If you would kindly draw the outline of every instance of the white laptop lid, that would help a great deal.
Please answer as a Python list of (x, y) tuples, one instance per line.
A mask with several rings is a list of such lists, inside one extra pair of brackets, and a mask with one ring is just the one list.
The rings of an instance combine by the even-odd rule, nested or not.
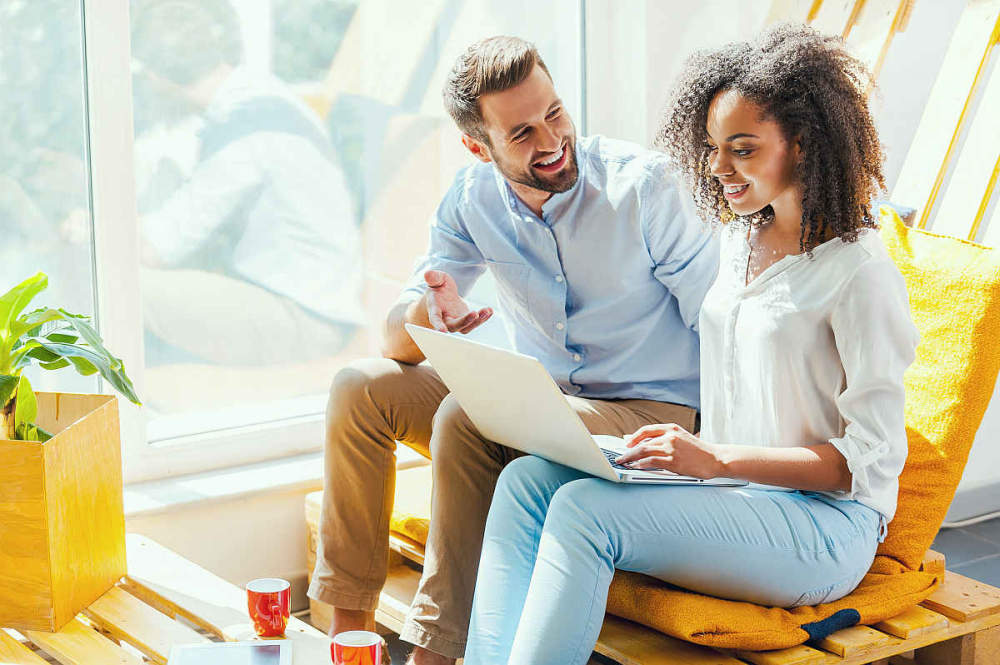
[[(439, 374), (483, 436), (493, 441), (567, 465), (609, 480), (618, 480), (618, 475), (609, 465), (590, 434), (542, 364), (533, 357), (471, 341), (460, 336), (407, 324), (406, 329)], [(488, 377), (489, 385), (484, 387), (484, 377)]]

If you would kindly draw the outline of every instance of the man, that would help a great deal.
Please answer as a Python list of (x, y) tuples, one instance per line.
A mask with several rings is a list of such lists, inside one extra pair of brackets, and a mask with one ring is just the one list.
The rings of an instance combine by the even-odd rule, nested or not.
[(392, 507), (396, 439), (431, 457), (434, 477), (431, 523), (423, 577), (400, 637), (417, 645), (411, 663), (450, 663), (463, 654), (484, 526), (496, 479), (504, 465), (522, 453), (483, 439), (430, 366), (403, 328), (405, 322), (465, 334), (492, 316), (492, 309), (471, 310), (461, 296), (487, 268), (494, 274), (507, 328), (517, 350), (540, 358), (591, 432), (622, 435), (652, 422), (673, 422), (694, 431), (699, 388), (697, 319), (701, 302), (717, 271), (717, 246), (703, 226), (687, 211), (660, 155), (601, 137), (579, 138), (534, 46), (512, 37), (496, 37), (474, 44), (459, 59), (445, 84), (444, 100), (469, 152), (481, 162), (461, 171), (433, 217), (429, 251), (385, 323), (384, 359), (359, 361), (339, 372), (333, 384), (327, 415), (326, 482), (317, 565), (309, 595), (335, 606), (332, 632), (374, 627), (373, 611), (386, 573), (388, 523)]

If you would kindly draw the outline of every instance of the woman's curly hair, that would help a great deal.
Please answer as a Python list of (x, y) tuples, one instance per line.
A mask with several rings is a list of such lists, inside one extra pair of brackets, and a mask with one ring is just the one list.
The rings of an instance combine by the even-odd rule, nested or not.
[[(700, 215), (707, 221), (731, 221), (736, 217), (726, 202), (720, 182), (710, 174), (706, 124), (709, 106), (718, 92), (732, 89), (762, 109), (765, 116), (778, 122), (787, 141), (798, 141), (803, 158), (797, 167), (797, 177), (803, 188), (801, 250), (810, 251), (827, 238), (838, 236), (847, 241), (856, 241), (859, 228), (878, 227), (871, 205), (877, 193), (886, 189), (882, 167), (884, 156), (867, 102), (867, 94), (873, 85), (873, 77), (863, 63), (848, 53), (841, 38), (826, 36), (803, 24), (780, 24), (764, 31), (752, 41), (732, 43), (718, 49), (697, 52), (687, 60), (666, 105), (655, 144), (668, 154), (687, 180)], [(743, 219), (748, 222), (764, 222), (774, 218), (771, 206)]]

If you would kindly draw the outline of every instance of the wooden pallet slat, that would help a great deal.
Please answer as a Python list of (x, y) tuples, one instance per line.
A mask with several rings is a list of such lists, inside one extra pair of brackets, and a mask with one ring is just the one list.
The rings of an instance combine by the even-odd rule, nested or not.
[(0, 630), (0, 662), (4, 665), (48, 665), (48, 663), (37, 655), (30, 649), (12, 637), (2, 630)]
[(597, 653), (614, 660), (622, 665), (674, 665), (681, 663), (688, 665), (744, 665), (741, 661), (708, 648), (702, 647), (667, 636), (630, 621), (609, 615), (605, 620), (595, 649)]
[(846, 39), (852, 53), (866, 63), (874, 76), (877, 78), (892, 41), (909, 9), (914, 0), (868, 0), (863, 5), (857, 20)]
[(824, 0), (822, 4), (810, 22), (812, 26), (821, 32), (846, 37), (851, 31), (859, 15), (865, 0)]
[(59, 631), (55, 633), (40, 631), (27, 631), (26, 636), (31, 642), (64, 665), (93, 665), (97, 663), (104, 665), (141, 665), (142, 659), (119, 646), (76, 618), (68, 623)]
[(920, 606), (911, 608), (896, 616), (876, 624), (875, 628), (898, 638), (905, 639), (945, 629), (949, 626), (947, 617)]
[(945, 575), (945, 583), (923, 602), (923, 606), (949, 618), (964, 622), (968, 622), (986, 616), (1000, 613), (1000, 590), (954, 572), (947, 571)]
[(832, 657), (827, 653), (810, 647), (806, 645), (801, 645), (785, 649), (759, 652), (739, 651), (738, 655), (743, 660), (754, 665), (824, 665), (830, 661)]
[(86, 610), (87, 616), (98, 626), (116, 639), (130, 644), (158, 663), (166, 664), (170, 650), (173, 645), (203, 643), (211, 641), (146, 604), (119, 587), (113, 587)]
[(876, 649), (899, 641), (899, 639), (868, 626), (859, 625), (840, 630), (831, 634), (819, 642), (820, 647), (841, 657), (849, 657), (870, 652)]

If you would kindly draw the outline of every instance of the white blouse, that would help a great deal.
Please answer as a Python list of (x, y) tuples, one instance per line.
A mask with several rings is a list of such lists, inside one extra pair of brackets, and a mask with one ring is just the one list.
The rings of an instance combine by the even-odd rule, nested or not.
[(857, 242), (847, 243), (837, 238), (814, 248), (812, 260), (805, 254), (784, 256), (745, 286), (749, 247), (745, 225), (731, 224), (722, 231), (721, 265), (717, 279), (707, 295), (700, 313), (702, 438), (711, 443), (790, 447), (830, 442), (844, 455), (853, 478), (850, 492), (822, 492), (832, 498), (858, 501), (880, 512), (887, 524), (896, 510), (898, 482), (908, 451), (904, 419), (903, 373), (913, 360), (919, 336), (911, 318), (905, 283), (875, 230), (861, 230)]

